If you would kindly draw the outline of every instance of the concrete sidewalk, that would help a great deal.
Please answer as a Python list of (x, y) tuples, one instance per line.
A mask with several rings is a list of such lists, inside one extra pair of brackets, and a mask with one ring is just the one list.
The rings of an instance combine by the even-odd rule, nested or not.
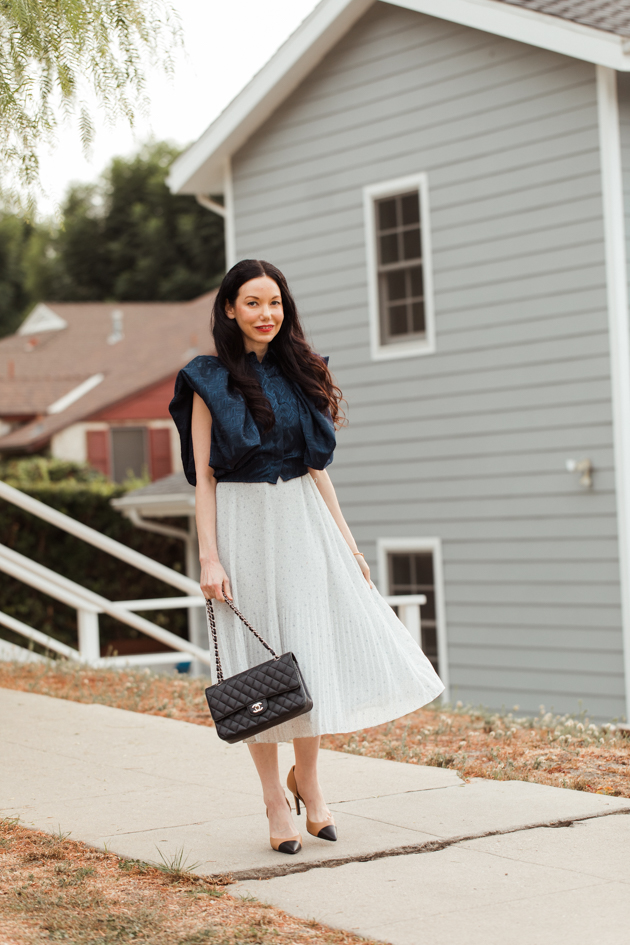
[[(0, 741), (3, 761), (0, 782), (0, 816), (20, 816), (23, 823), (40, 829), (70, 831), (73, 838), (131, 857), (155, 862), (182, 852), (198, 873), (211, 876), (232, 875), (242, 890), (298, 914), (399, 945), (412, 945), (429, 940), (438, 945), (508, 943), (626, 945), (630, 891), (630, 816), (630, 801), (514, 781), (475, 780), (465, 785), (452, 770), (415, 766), (326, 751), (322, 753), (322, 778), (339, 827), (340, 841), (332, 845), (307, 836), (303, 821), (304, 849), (296, 857), (283, 857), (271, 850), (258, 782), (246, 746), (226, 746), (207, 728), (172, 720), (0, 689)], [(292, 764), (291, 746), (280, 746), (282, 772)]]

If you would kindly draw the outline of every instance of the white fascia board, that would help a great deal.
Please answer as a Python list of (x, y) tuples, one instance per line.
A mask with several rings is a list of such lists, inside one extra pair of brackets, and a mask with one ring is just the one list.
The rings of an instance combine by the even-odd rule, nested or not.
[(575, 58), (621, 71), (630, 71), (630, 57), (624, 50), (626, 38), (618, 35), (526, 8), (492, 0), (386, 0), (401, 7)]
[[(171, 192), (203, 195), (224, 193), (225, 163), (287, 98), (364, 13), (372, 6), (374, 0), (323, 0), (310, 15), (195, 143), (173, 163), (168, 180)], [(545, 14), (494, 0), (385, 0), (393, 5), (620, 71), (630, 71), (630, 55), (625, 52), (627, 38)]]
[(200, 194), (218, 194), (223, 192), (225, 160), (235, 153), (297, 87), (352, 26), (372, 5), (375, 0), (323, 0), (267, 63), (209, 127), (203, 135), (172, 164), (168, 180), (169, 188), (175, 193)]

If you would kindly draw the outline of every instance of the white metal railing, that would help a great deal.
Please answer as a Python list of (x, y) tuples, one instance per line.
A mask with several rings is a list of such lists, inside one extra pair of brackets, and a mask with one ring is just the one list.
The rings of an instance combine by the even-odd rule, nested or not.
[(426, 604), (427, 600), (426, 596), (421, 594), (415, 595), (391, 595), (384, 597), (388, 604), (398, 608), (399, 618), (419, 645), (422, 646), (421, 631), (421, 606)]
[[(78, 651), (0, 611), (0, 623), (27, 638), (65, 657), (94, 665), (162, 664), (188, 660), (192, 657), (207, 665), (212, 665), (209, 651), (177, 636), (134, 612), (140, 610), (204, 607), (205, 601), (195, 581), (143, 555), (4, 483), (0, 481), (0, 497), (108, 553), (185, 592), (188, 596), (127, 601), (110, 601), (67, 578), (5, 546), (0, 545), (0, 570), (77, 610), (79, 646)], [(120, 657), (100, 657), (99, 613), (106, 613), (122, 622), (171, 647), (174, 652)]]
[(195, 596), (199, 596), (199, 586), (194, 580), (167, 567), (82, 523), (1, 481), (0, 482), (0, 497), (47, 522), (54, 525), (79, 538), (157, 578), (170, 585)]
[[(59, 600), (77, 611), (79, 646), (76, 650), (0, 611), (0, 624), (67, 658), (93, 665), (156, 665), (174, 662), (178, 655), (184, 661), (193, 657), (207, 665), (212, 665), (209, 651), (177, 636), (138, 615), (135, 611), (145, 611), (206, 606), (196, 581), (167, 567), (0, 481), (0, 497), (131, 565), (183, 591), (188, 592), (188, 596), (140, 600), (110, 601), (98, 594), (5, 546), (0, 544), (0, 570)], [(99, 613), (106, 613), (122, 622), (171, 647), (174, 652), (107, 657), (100, 657)], [(421, 626), (420, 607), (426, 603), (426, 595), (392, 595), (384, 597), (388, 604), (397, 608), (401, 620), (415, 640), (421, 645)]]

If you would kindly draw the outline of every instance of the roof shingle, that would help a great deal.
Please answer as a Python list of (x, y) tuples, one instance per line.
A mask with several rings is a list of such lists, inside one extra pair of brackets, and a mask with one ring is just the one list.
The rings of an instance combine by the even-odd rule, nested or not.
[[(173, 375), (196, 354), (213, 351), (209, 327), (214, 292), (185, 303), (45, 303), (68, 323), (66, 328), (39, 333), (34, 338), (16, 335), (0, 340), (0, 417), (38, 414), (35, 419), (0, 438), (0, 449), (36, 449), (58, 431)], [(54, 402), (95, 374), (104, 374), (103, 381), (60, 413), (48, 414), (47, 410)], [(123, 338), (113, 344), (107, 342), (112, 330), (112, 309), (123, 311)]]
[(498, 0), (498, 2), (507, 3), (550, 15), (612, 33), (623, 36), (630, 36), (630, 0)]

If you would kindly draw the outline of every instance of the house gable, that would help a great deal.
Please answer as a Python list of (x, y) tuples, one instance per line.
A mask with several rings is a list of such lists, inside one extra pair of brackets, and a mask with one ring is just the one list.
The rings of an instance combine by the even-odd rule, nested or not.
[[(231, 206), (230, 159), (299, 86), (309, 74), (373, 5), (373, 0), (322, 0), (310, 15), (195, 143), (173, 163), (168, 184), (175, 193), (206, 194), (224, 194), (229, 230), (231, 226)], [(630, 71), (630, 52), (625, 35), (615, 32), (614, 17), (602, 18), (600, 29), (586, 24), (577, 9), (574, 16), (566, 3), (495, 0), (385, 0), (388, 4), (438, 18), (444, 21), (468, 27), (620, 71)], [(549, 15), (544, 9), (552, 10), (555, 15)]]
[(50, 331), (58, 331), (67, 328), (68, 323), (50, 307), (44, 303), (39, 303), (27, 317), (18, 330), (17, 334), (21, 336), (33, 335)]

